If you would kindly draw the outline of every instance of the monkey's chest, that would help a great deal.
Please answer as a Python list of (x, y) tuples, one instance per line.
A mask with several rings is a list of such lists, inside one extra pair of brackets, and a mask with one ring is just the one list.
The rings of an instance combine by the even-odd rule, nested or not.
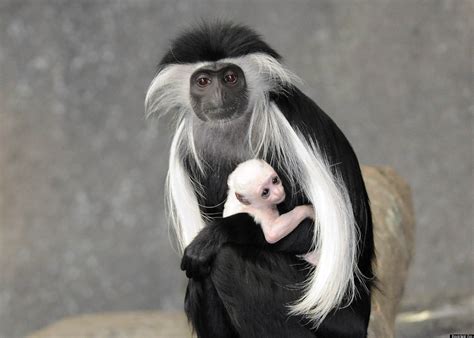
[(227, 180), (230, 173), (234, 170), (238, 163), (220, 163), (213, 167), (210, 167), (205, 177), (200, 177), (199, 182), (202, 188), (202, 192), (201, 196), (198, 196), (198, 201), (201, 208), (201, 211), (213, 218), (222, 216), (224, 205), (227, 198)]

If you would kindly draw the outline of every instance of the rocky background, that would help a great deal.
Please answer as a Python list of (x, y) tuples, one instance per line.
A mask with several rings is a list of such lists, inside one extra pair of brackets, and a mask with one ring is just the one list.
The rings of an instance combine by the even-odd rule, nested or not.
[(390, 165), (411, 184), (417, 222), (416, 253), (407, 284), (398, 323), (400, 337), (409, 337), (474, 331), (472, 320), (473, 288), (473, 123), (473, 64), (474, 4), (471, 0), (289, 1), (190, 1), (114, 0), (94, 1), (0, 0), (0, 337), (19, 337), (66, 316), (101, 311), (168, 310), (181, 309), (185, 280), (178, 268), (179, 258), (172, 249), (163, 212), (163, 187), (170, 133), (166, 125), (143, 119), (143, 99), (156, 65), (172, 37), (184, 27), (203, 18), (226, 18), (252, 25), (284, 56), (286, 64), (305, 80), (304, 91), (332, 116), (350, 139), (362, 163)]

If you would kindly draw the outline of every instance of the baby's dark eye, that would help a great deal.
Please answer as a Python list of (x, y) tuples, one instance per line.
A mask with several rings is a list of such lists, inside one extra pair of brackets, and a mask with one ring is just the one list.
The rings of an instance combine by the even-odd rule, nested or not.
[(281, 183), (280, 182), (280, 180), (278, 176), (276, 176), (272, 179), (272, 183), (275, 184)]
[(266, 188), (262, 190), (261, 196), (264, 198), (268, 198), (269, 194), (269, 190), (270, 189)]

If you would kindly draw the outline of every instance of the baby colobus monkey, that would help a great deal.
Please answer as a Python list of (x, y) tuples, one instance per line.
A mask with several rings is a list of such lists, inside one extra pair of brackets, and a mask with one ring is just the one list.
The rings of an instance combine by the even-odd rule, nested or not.
[[(295, 229), (301, 222), (307, 218), (314, 220), (315, 216), (314, 210), (311, 205), (300, 205), (285, 213), (280, 215), (277, 206), (285, 200), (286, 194), (280, 178), (274, 169), (266, 161), (259, 159), (252, 159), (239, 164), (235, 170), (230, 174), (227, 182), (229, 188), (227, 200), (224, 206), (223, 217), (227, 217), (239, 213), (247, 213), (254, 217), (255, 222), (262, 227), (263, 233), (267, 242), (273, 244), (285, 237)], [(317, 258), (314, 251), (303, 256), (306, 261), (315, 266)]]

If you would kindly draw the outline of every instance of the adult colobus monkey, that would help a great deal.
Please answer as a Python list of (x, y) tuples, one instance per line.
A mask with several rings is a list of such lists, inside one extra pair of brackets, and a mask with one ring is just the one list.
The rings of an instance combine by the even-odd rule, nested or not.
[[(167, 199), (179, 243), (184, 252), (182, 266), (190, 280), (186, 294), (185, 309), (199, 337), (314, 337), (365, 337), (370, 313), (370, 292), (372, 275), (373, 239), (371, 215), (368, 198), (357, 159), (347, 139), (331, 119), (311, 100), (296, 87), (298, 79), (280, 63), (280, 55), (249, 28), (229, 23), (218, 22), (210, 25), (204, 24), (179, 36), (161, 61), (158, 72), (146, 94), (146, 114), (173, 114), (178, 124), (171, 146), (167, 184)], [(279, 206), (280, 212), (286, 212), (298, 205), (313, 204), (317, 221), (306, 220), (289, 235), (273, 245), (266, 242), (260, 228), (248, 214), (238, 214), (222, 219), (223, 203), (226, 199), (227, 177), (238, 164), (251, 158), (263, 158), (280, 174), (287, 194), (285, 202)], [(319, 262), (314, 269), (296, 256), (317, 249)]]

